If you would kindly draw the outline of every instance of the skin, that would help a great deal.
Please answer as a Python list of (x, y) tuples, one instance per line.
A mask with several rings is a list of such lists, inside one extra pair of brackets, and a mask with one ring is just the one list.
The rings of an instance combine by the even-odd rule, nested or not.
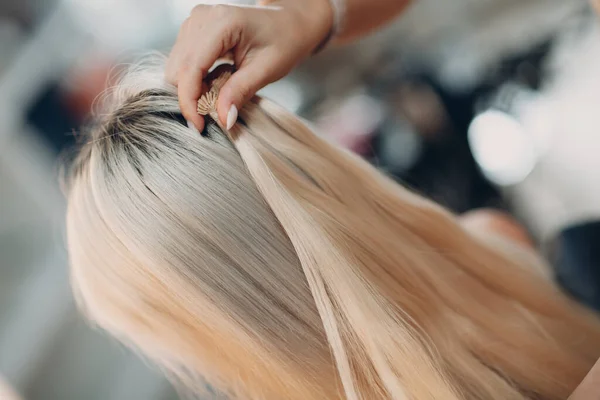
[[(279, 0), (275, 1), (262, 1), (260, 6), (197, 5), (183, 24), (168, 60), (166, 71), (167, 81), (177, 86), (182, 114), (200, 131), (204, 126), (204, 118), (196, 114), (196, 103), (205, 89), (202, 82), (211, 66), (220, 58), (227, 55), (232, 56), (237, 70), (220, 92), (217, 109), (222, 125), (227, 126), (227, 117), (232, 105), (239, 109), (261, 88), (285, 76), (304, 59), (310, 56), (328, 36), (333, 24), (333, 11), (329, 0)], [(347, 0), (344, 29), (337, 38), (341, 41), (347, 41), (361, 36), (391, 20), (407, 6), (409, 0)]]
[(535, 251), (535, 245), (525, 228), (513, 217), (506, 213), (490, 209), (480, 209), (463, 214), (460, 218), (461, 224), (470, 231), (481, 232), (487, 232), (496, 234), (517, 243), (534, 251)]
[[(197, 100), (206, 89), (202, 82), (211, 66), (220, 58), (227, 56), (232, 57), (237, 70), (221, 90), (217, 105), (221, 125), (226, 126), (232, 105), (238, 110), (260, 89), (286, 75), (303, 60), (311, 55), (328, 36), (333, 26), (333, 11), (329, 0), (263, 0), (259, 6), (197, 5), (182, 26), (168, 61), (166, 71), (166, 80), (177, 86), (182, 114), (200, 131), (204, 128), (204, 119), (196, 113)], [(380, 27), (394, 18), (406, 8), (411, 0), (345, 0), (346, 9), (343, 30), (338, 35), (335, 42), (346, 42), (360, 37)], [(463, 223), (469, 226), (491, 231), (505, 236), (533, 248), (531, 241), (525, 230), (514, 220), (507, 215), (485, 210), (463, 215)], [(569, 400), (600, 400), (600, 362), (592, 370)], [(600, 13), (600, 0), (591, 0), (596, 10)]]

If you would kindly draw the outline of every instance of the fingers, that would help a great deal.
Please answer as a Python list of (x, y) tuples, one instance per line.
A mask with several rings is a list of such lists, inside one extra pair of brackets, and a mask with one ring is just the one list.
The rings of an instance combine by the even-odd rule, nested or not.
[(197, 113), (197, 102), (202, 94), (202, 80), (207, 70), (207, 67), (194, 67), (192, 63), (187, 60), (180, 69), (178, 81), (178, 96), (180, 108), (183, 115), (190, 122), (200, 131), (204, 128), (204, 118)]
[[(178, 87), (178, 95), (181, 112), (192, 127), (201, 132), (204, 128), (204, 118), (196, 113), (193, 97), (202, 95), (202, 88), (201, 84), (203, 75), (201, 70), (199, 76), (189, 76), (193, 71), (193, 62), (190, 58), (190, 41), (193, 36), (191, 19), (187, 18), (183, 23), (174, 46), (169, 56), (165, 71), (165, 78), (167, 82)], [(197, 84), (192, 84), (188, 83), (193, 79), (198, 79)]]
[[(190, 49), (180, 65), (178, 75), (178, 94), (181, 111), (186, 118), (191, 121), (200, 129), (197, 123), (202, 123), (203, 118), (197, 114), (197, 103), (202, 94), (202, 82), (208, 71), (217, 59), (229, 49), (224, 49), (222, 39), (213, 35), (204, 35), (201, 40), (196, 42), (190, 41)], [(201, 53), (196, 49), (202, 49)]]
[(230, 129), (237, 119), (238, 110), (255, 95), (257, 91), (278, 78), (275, 73), (274, 62), (271, 62), (268, 56), (264, 55), (260, 55), (257, 59), (252, 62), (242, 66), (239, 70), (235, 72), (223, 87), (220, 92), (217, 104), (217, 110), (221, 123)]
[[(180, 106), (183, 116), (200, 130), (204, 128), (204, 119), (197, 114), (197, 102), (203, 93), (202, 83), (212, 65), (221, 57), (232, 51), (238, 69), (221, 90), (217, 104), (217, 109), (221, 125), (230, 128), (237, 119), (237, 111), (254, 96), (259, 89), (283, 76), (293, 68), (305, 54), (305, 46), (295, 43), (293, 39), (300, 37), (302, 32), (287, 31), (288, 27), (295, 27), (300, 30), (299, 25), (290, 23), (291, 15), (274, 8), (245, 8), (223, 5), (201, 5), (196, 7), (181, 29), (176, 43), (170, 56), (166, 72), (166, 79), (177, 87)], [(273, 0), (263, 0), (267, 3)]]
[(231, 20), (223, 26), (222, 22), (225, 17), (232, 19), (236, 14), (223, 7), (202, 5), (195, 8), (191, 15), (181, 27), (177, 41), (170, 55), (166, 70), (166, 76), (167, 81), (177, 86), (180, 108), (184, 117), (200, 131), (204, 128), (204, 118), (197, 114), (197, 103), (203, 92), (203, 80), (209, 70), (216, 60), (236, 45), (233, 39), (233, 33), (236, 26)]

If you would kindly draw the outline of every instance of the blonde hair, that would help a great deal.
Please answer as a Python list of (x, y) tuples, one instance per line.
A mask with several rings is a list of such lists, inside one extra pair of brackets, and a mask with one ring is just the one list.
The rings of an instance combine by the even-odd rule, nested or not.
[(203, 135), (187, 127), (180, 114), (175, 88), (163, 83), (161, 62), (137, 68), (122, 81), (107, 102), (109, 108), (89, 132), (72, 170), (68, 200), (68, 244), (72, 268), (72, 284), (80, 304), (91, 320), (152, 358), (198, 393), (203, 389), (202, 377), (228, 398), (261, 399), (503, 399), (566, 399), (600, 355), (600, 324), (596, 318), (566, 298), (543, 273), (535, 269), (536, 257), (494, 246), (464, 230), (451, 213), (394, 183), (361, 159), (324, 141), (293, 115), (272, 102), (256, 97), (240, 111), (240, 122), (228, 133), (209, 117)]

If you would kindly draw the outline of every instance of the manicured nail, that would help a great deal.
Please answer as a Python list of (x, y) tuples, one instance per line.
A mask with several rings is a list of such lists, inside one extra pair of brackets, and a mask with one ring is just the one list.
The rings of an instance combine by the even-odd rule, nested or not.
[(199, 130), (196, 127), (191, 121), (187, 121), (187, 123), (188, 127), (197, 133), (200, 134)]
[(236, 106), (235, 105), (231, 105), (227, 115), (227, 122), (226, 129), (229, 130), (233, 127), (237, 120), (238, 116), (238, 110)]

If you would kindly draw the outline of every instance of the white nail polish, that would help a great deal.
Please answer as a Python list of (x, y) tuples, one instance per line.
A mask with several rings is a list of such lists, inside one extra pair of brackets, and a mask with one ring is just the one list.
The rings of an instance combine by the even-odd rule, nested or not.
[(231, 105), (227, 115), (227, 124), (226, 129), (229, 130), (233, 127), (237, 120), (238, 116), (238, 110), (236, 106), (235, 105)]
[(191, 121), (187, 121), (187, 124), (189, 128), (197, 133), (201, 133), (199, 131)]

